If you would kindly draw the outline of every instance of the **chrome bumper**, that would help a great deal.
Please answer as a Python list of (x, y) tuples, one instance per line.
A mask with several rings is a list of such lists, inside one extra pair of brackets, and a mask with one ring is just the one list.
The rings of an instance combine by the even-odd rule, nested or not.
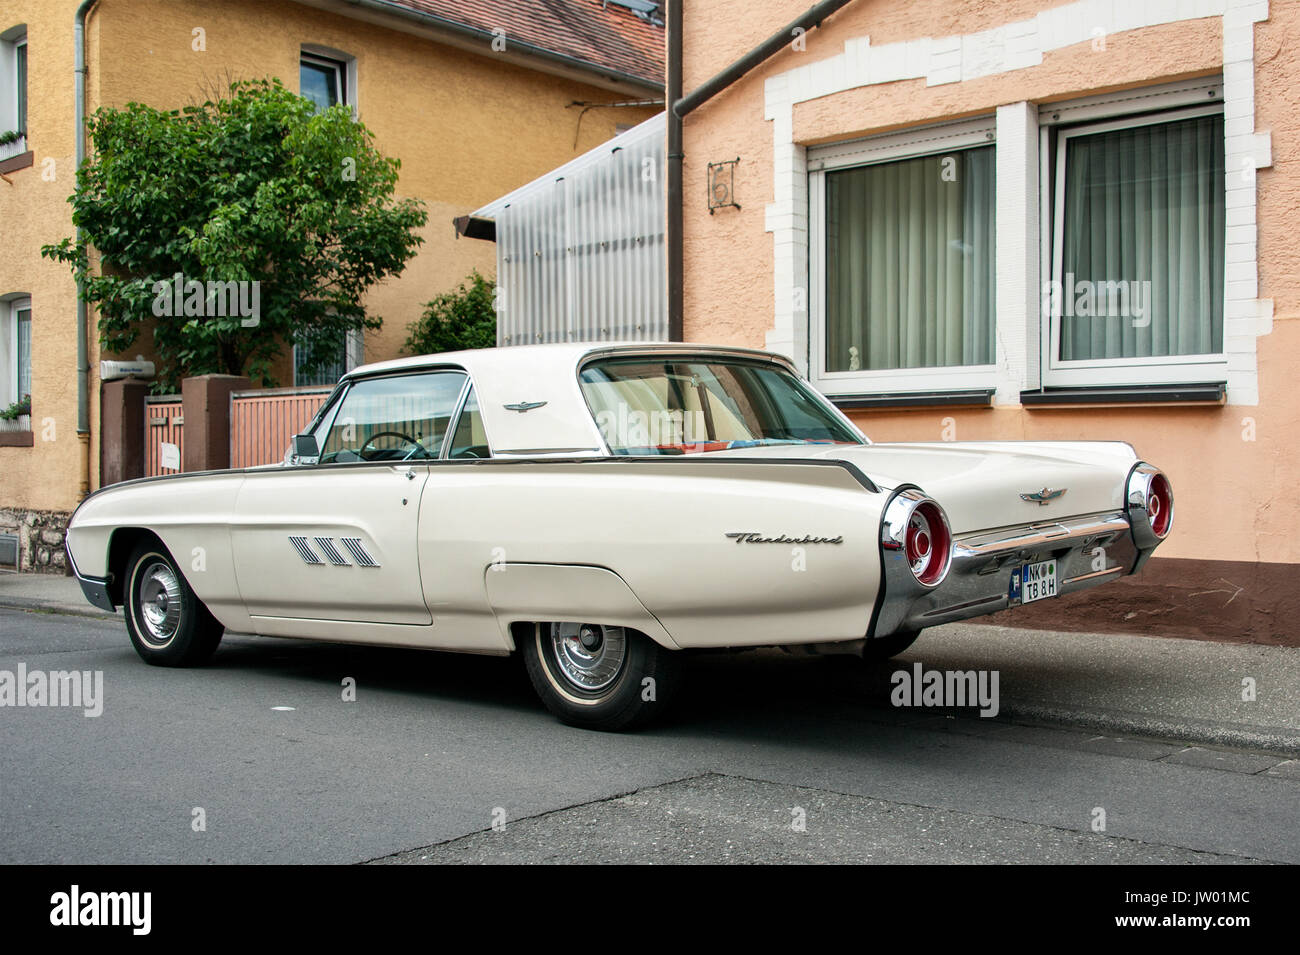
[(884, 551), (884, 592), (870, 636), (881, 637), (971, 618), (1020, 605), (1019, 598), (1012, 600), (1010, 584), (1013, 567), (1048, 560), (1057, 561), (1058, 596), (1093, 587), (1138, 571), (1159, 541), (1145, 523), (1145, 512), (1117, 512), (1016, 527), (959, 538), (954, 543), (951, 567), (945, 580), (934, 589), (926, 589), (914, 579), (901, 551)]

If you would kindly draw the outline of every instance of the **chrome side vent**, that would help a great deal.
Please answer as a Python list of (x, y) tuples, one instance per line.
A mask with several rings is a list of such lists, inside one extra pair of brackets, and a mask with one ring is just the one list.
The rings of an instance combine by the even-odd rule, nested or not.
[(310, 565), (321, 565), (324, 563), (312, 548), (308, 541), (308, 538), (301, 536), (290, 536), (289, 540), (304, 562)]
[(351, 566), (350, 562), (337, 550), (331, 538), (323, 537), (315, 537), (315, 542), (330, 563), (336, 566)]
[(357, 565), (363, 567), (379, 567), (380, 565), (364, 547), (360, 538), (350, 537), (342, 537), (341, 542), (354, 559)]

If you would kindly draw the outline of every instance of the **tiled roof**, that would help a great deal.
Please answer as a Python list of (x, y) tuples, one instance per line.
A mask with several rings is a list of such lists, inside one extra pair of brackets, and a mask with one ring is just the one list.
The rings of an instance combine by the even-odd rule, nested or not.
[(643, 19), (627, 7), (603, 0), (393, 0), (394, 4), (487, 32), (504, 31), (507, 44), (512, 41), (537, 47), (584, 62), (599, 70), (627, 75), (655, 85), (664, 83), (665, 33), (662, 8), (653, 22)]

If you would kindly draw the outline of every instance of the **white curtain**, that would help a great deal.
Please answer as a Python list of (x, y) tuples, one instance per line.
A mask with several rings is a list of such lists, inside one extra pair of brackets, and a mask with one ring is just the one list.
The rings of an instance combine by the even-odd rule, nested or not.
[[(1224, 129), (1222, 115), (1215, 115), (1067, 138), (1061, 280), (1062, 284), (1060, 355), (1061, 360), (1155, 357), (1220, 353), (1223, 347), (1224, 242)], [(1140, 295), (1141, 315), (1131, 302), (1128, 308), (1103, 308), (1096, 293), (1093, 305), (1077, 315), (1066, 314), (1087, 290), (1121, 282), (1127, 295)]]
[(826, 182), (826, 369), (831, 372), (990, 364), (994, 359), (994, 150), (988, 146), (828, 173)]

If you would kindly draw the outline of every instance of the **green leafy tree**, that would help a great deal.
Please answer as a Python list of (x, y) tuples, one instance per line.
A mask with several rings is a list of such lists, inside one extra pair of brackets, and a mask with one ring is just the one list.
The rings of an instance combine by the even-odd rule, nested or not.
[(495, 282), (485, 278), (476, 270), (453, 291), (441, 294), (426, 304), (424, 312), (419, 319), (408, 326), (409, 336), (404, 347), (410, 354), (425, 354), (490, 347), (496, 346)]
[[(416, 230), (428, 221), (420, 200), (394, 198), (400, 163), (376, 150), (371, 133), (341, 104), (322, 111), (275, 80), (231, 82), (228, 94), (181, 110), (163, 111), (136, 102), (119, 109), (101, 108), (87, 121), (94, 156), (79, 169), (72, 218), (99, 256), (98, 269), (87, 251), (69, 238), (42, 248), (42, 255), (69, 264), (82, 284), (84, 300), (98, 308), (101, 342), (112, 352), (128, 350), (149, 326), (160, 367), (157, 388), (174, 389), (181, 376), (209, 373), (244, 374), (272, 385), (271, 367), (287, 341), (306, 341), (308, 363), (327, 362), (347, 330), (380, 327), (383, 318), (367, 314), (362, 303), (367, 289), (385, 277), (400, 274), (422, 241)], [(243, 283), (245, 308), (232, 315), (218, 283)], [(172, 286), (185, 282), (187, 291), (174, 296)], [(193, 282), (206, 290), (195, 299)]]

